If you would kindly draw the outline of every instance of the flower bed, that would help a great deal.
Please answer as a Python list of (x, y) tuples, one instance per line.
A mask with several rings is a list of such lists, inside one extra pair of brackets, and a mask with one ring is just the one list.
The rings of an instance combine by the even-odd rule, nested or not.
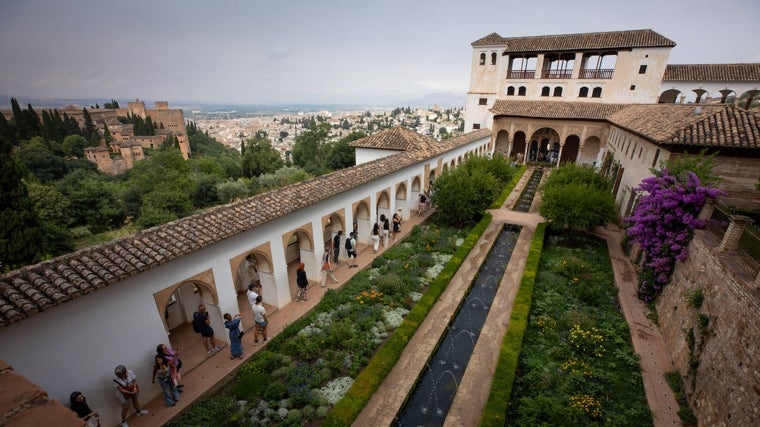
[(616, 289), (606, 245), (603, 241), (587, 238), (574, 248), (567, 248), (558, 237), (550, 237), (544, 247), (533, 291), (533, 301), (517, 368), (517, 373), (507, 414), (507, 424), (512, 425), (545, 425), (584, 426), (605, 425), (628, 426), (652, 426), (652, 417), (645, 398), (637, 355), (633, 352), (628, 326), (618, 309)]
[[(290, 325), (271, 341), (266, 350), (258, 352), (240, 369), (232, 390), (232, 396), (218, 396), (202, 402), (186, 414), (173, 421), (169, 425), (198, 425), (200, 420), (215, 418), (216, 425), (299, 425), (324, 418), (332, 406), (342, 398), (378, 348), (393, 330), (403, 324), (405, 317), (419, 302), (429, 299), (430, 284), (439, 276), (447, 276), (445, 266), (457, 253), (455, 272), (461, 262), (457, 249), (464, 241), (465, 231), (433, 226), (416, 226), (407, 239), (389, 249), (373, 261), (372, 267), (359, 272), (338, 291), (328, 290), (323, 299), (310, 313)], [(425, 305), (435, 303), (436, 294)], [(442, 287), (448, 283), (451, 272)], [(436, 288), (434, 294), (442, 292)]]

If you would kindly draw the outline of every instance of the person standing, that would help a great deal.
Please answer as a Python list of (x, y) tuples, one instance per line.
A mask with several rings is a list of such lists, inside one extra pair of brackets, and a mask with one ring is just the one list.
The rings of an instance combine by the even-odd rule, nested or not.
[(251, 307), (252, 310), (254, 306), (256, 299), (259, 295), (260, 294), (256, 291), (258, 290), (256, 286), (256, 284), (253, 283), (249, 284), (248, 289), (246, 293), (248, 301)]
[(382, 237), (383, 247), (387, 247), (389, 243), (388, 240), (389, 240), (390, 230), (390, 220), (384, 215), (386, 214), (382, 214), (380, 218), (382, 223)]
[(207, 312), (204, 304), (200, 304), (198, 307), (198, 311), (194, 313), (193, 317), (194, 327), (195, 331), (201, 334), (204, 346), (206, 349), (209, 355), (221, 349), (221, 347), (217, 345), (214, 337), (214, 333), (213, 329), (210, 325), (210, 317), (208, 312)]
[(371, 237), (374, 253), (376, 253), (379, 247), (380, 240), (379, 229), (380, 228), (378, 223), (375, 223), (372, 230)]
[(401, 215), (402, 210), (403, 209), (399, 208), (396, 213), (395, 212), (392, 219), (393, 227), (393, 241), (395, 242), (397, 237), (400, 233), (400, 228), (402, 220), (402, 213)]
[(339, 257), (341, 238), (343, 231), (339, 230), (335, 237), (333, 239), (333, 261), (336, 265), (340, 265)]
[(426, 206), (426, 197), (424, 193), (420, 193), (419, 196), (419, 203), (418, 216), (422, 216)]
[(99, 415), (98, 412), (92, 410), (86, 402), (86, 398), (80, 391), (73, 391), (70, 396), (70, 409), (75, 412), (77, 416), (85, 421), (88, 427), (100, 427)]
[(326, 283), (327, 276), (329, 275), (333, 283), (337, 283), (338, 282), (334, 275), (333, 268), (332, 264), (330, 260), (331, 259), (329, 251), (329, 246), (325, 246), (325, 251), (323, 255), (323, 262), (321, 270), (321, 287), (324, 288)]
[(268, 338), (267, 333), (268, 320), (266, 318), (266, 310), (263, 305), (260, 297), (256, 300), (256, 304), (254, 307), (254, 319), (255, 323), (254, 332), (254, 345), (257, 345), (259, 341), (258, 340), (259, 334), (263, 334), (263, 342), (266, 342)]
[(139, 392), (139, 386), (135, 375), (133, 371), (129, 370), (123, 365), (118, 365), (114, 370), (115, 377), (113, 379), (116, 389), (116, 396), (121, 405), (121, 427), (128, 427), (126, 420), (128, 416), (130, 401), (135, 410), (135, 416), (147, 415), (149, 411), (141, 408), (138, 398)]
[[(159, 344), (156, 349), (157, 355), (162, 356), (169, 364), (172, 369), (172, 379), (181, 394), (183, 385), (179, 384), (181, 380), (180, 370), (182, 366), (182, 361), (178, 358), (179, 350), (175, 350), (168, 346), (163, 344)], [(153, 375), (156, 375), (155, 369)]]
[(308, 283), (308, 281), (305, 270), (305, 263), (300, 263), (298, 268), (296, 272), (296, 280), (298, 291), (296, 299), (298, 301), (307, 301), (306, 294)]
[(161, 355), (156, 354), (154, 358), (154, 372), (152, 382), (154, 384), (157, 378), (164, 395), (166, 407), (174, 407), (179, 400), (179, 392), (172, 378), (172, 368), (168, 361)]
[[(242, 338), (244, 334), (240, 328), (241, 318), (241, 314), (236, 314), (233, 318), (229, 313), (225, 313), (223, 317), (225, 320), (224, 324), (225, 328), (229, 329), (230, 349), (230, 360), (237, 358), (241, 360), (243, 359)], [(261, 296), (257, 296), (257, 300), (260, 300)]]
[(345, 246), (347, 251), (347, 255), (349, 260), (349, 268), (358, 267), (356, 260), (357, 256), (356, 249), (356, 242), (355, 233), (351, 233), (351, 234), (346, 240)]

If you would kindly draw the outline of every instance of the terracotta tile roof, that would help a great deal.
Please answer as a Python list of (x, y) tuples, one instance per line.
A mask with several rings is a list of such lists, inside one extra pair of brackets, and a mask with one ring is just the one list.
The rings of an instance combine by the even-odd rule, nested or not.
[(499, 99), (490, 110), (495, 115), (502, 115), (522, 117), (559, 119), (570, 119), (603, 120), (612, 114), (625, 108), (625, 104), (588, 103), (576, 102), (542, 101), (518, 101)]
[(760, 63), (736, 63), (734, 64), (668, 64), (662, 81), (760, 81)]
[(422, 148), (428, 148), (432, 145), (438, 144), (436, 140), (419, 134), (404, 127), (398, 126), (387, 131), (381, 132), (349, 143), (349, 147), (369, 148), (373, 148), (402, 151), (410, 151)]
[(609, 117), (609, 122), (663, 145), (683, 145), (703, 147), (716, 147), (760, 149), (760, 114), (747, 111), (732, 105), (693, 105), (652, 104), (654, 105), (632, 105)]
[(17, 426), (45, 426), (82, 427), (86, 425), (84, 421), (76, 416), (74, 412), (57, 401), (50, 399), (46, 391), (42, 389), (24, 377), (15, 372), (11, 366), (0, 360), (0, 411), (0, 425)]
[[(482, 138), (490, 138), (490, 129), (482, 129), (461, 136), (440, 142), (421, 136), (421, 144), (413, 149), (321, 176), (240, 201), (218, 207), (128, 236), (0, 275), (0, 328), (19, 321), (37, 313), (130, 277), (266, 223), (389, 174)], [(403, 131), (392, 129), (373, 136), (374, 140), (385, 141), (387, 136), (380, 135), (386, 132), (406, 140), (413, 139)]]
[(514, 53), (573, 51), (581, 51), (609, 49), (655, 47), (674, 47), (677, 43), (650, 29), (637, 30), (568, 34), (502, 38), (499, 44), (499, 34), (493, 33), (472, 43), (472, 46), (499, 45), (504, 45), (504, 52)]

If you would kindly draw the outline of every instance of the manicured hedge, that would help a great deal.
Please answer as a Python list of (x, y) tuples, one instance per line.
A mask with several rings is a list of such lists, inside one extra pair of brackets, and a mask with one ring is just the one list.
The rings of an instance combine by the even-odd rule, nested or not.
[(537, 227), (531, 245), (518, 292), (516, 296), (509, 322), (508, 329), (501, 345), (500, 354), (490, 391), (488, 400), (483, 412), (480, 426), (505, 426), (506, 411), (514, 382), (516, 369), (533, 296), (533, 289), (544, 242), (545, 224), (541, 223)]
[(516, 167), (515, 168), (515, 172), (511, 180), (507, 184), (504, 189), (496, 200), (491, 204), (490, 209), (499, 209), (504, 203), (527, 169), (526, 165), (521, 165)]
[(491, 215), (486, 213), (479, 223), (475, 226), (439, 275), (429, 286), (424, 295), (405, 318), (403, 322), (393, 333), (365, 368), (358, 376), (347, 393), (333, 408), (328, 414), (322, 425), (327, 426), (347, 426), (353, 422), (397, 362), (402, 352), (432, 308), (491, 221)]

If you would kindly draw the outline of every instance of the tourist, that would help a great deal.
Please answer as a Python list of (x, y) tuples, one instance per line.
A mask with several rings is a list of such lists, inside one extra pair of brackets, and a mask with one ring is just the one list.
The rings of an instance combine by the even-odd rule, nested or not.
[(341, 237), (343, 232), (342, 230), (339, 230), (336, 235), (333, 239), (333, 262), (337, 265), (341, 264), (340, 263), (339, 259), (340, 245)]
[(326, 284), (326, 280), (328, 275), (329, 275), (333, 283), (337, 283), (338, 281), (335, 277), (332, 264), (330, 260), (331, 258), (329, 251), (329, 245), (325, 247), (325, 251), (322, 258), (323, 262), (321, 270), (321, 287), (324, 288)]
[(357, 256), (356, 247), (356, 233), (352, 233), (346, 240), (345, 246), (347, 250), (347, 254), (349, 259), (349, 268), (359, 267), (356, 261)]
[(115, 376), (113, 380), (116, 390), (116, 396), (121, 405), (121, 427), (128, 427), (127, 421), (130, 402), (134, 408), (136, 416), (147, 415), (149, 411), (141, 408), (138, 398), (139, 392), (139, 386), (135, 375), (132, 371), (127, 369), (124, 365), (118, 365), (114, 371)]
[(383, 213), (380, 218), (382, 225), (382, 237), (383, 247), (387, 247), (389, 243), (388, 243), (390, 232), (390, 221)]
[(221, 349), (221, 347), (216, 345), (216, 341), (214, 337), (214, 333), (213, 329), (210, 325), (210, 317), (208, 312), (206, 312), (205, 304), (200, 304), (198, 307), (198, 311), (193, 314), (193, 323), (194, 331), (201, 334), (203, 340), (203, 344), (209, 355)]
[(255, 303), (256, 299), (259, 295), (260, 294), (256, 291), (258, 290), (255, 283), (250, 283), (246, 292), (247, 298), (252, 310)]
[[(244, 333), (240, 328), (241, 318), (241, 314), (237, 314), (233, 317), (229, 313), (225, 313), (223, 317), (225, 320), (224, 325), (229, 331), (228, 335), (230, 340), (230, 360), (237, 358), (241, 360), (243, 359), (242, 336), (243, 338)], [(255, 300), (260, 300), (262, 296), (257, 296)]]
[(259, 334), (263, 334), (263, 341), (266, 342), (268, 338), (267, 333), (268, 320), (266, 318), (266, 310), (263, 305), (260, 297), (256, 300), (256, 304), (254, 307), (254, 320), (255, 324), (254, 329), (254, 345), (257, 345), (259, 341), (258, 340)]
[(172, 378), (172, 367), (166, 359), (161, 355), (156, 354), (154, 358), (154, 366), (152, 384), (157, 379), (164, 395), (166, 407), (174, 407), (179, 400), (179, 392)]
[(70, 409), (75, 412), (79, 418), (83, 419), (88, 427), (99, 427), (100, 425), (98, 412), (92, 410), (87, 403), (86, 398), (80, 391), (73, 391), (70, 396)]
[(393, 241), (395, 242), (397, 237), (400, 233), (400, 229), (402, 221), (402, 210), (403, 209), (399, 208), (396, 213), (395, 212), (392, 219), (393, 227), (392, 231), (393, 233)]
[(426, 205), (426, 197), (424, 193), (420, 193), (419, 196), (419, 203), (418, 216), (421, 216), (424, 212)]
[(308, 283), (307, 276), (305, 270), (305, 265), (302, 261), (296, 271), (296, 282), (298, 289), (296, 300), (299, 301), (307, 301), (306, 294)]
[(376, 253), (379, 247), (380, 240), (379, 229), (380, 228), (378, 223), (375, 223), (372, 230), (371, 237), (373, 248), (374, 253)]
[[(159, 344), (156, 349), (156, 353), (166, 359), (172, 369), (172, 380), (179, 390), (180, 394), (182, 392), (181, 387), (182, 389), (183, 385), (179, 384), (181, 380), (180, 370), (182, 366), (182, 361), (178, 358), (179, 350), (173, 349), (169, 346), (163, 344)], [(153, 374), (155, 377), (155, 370)]]

